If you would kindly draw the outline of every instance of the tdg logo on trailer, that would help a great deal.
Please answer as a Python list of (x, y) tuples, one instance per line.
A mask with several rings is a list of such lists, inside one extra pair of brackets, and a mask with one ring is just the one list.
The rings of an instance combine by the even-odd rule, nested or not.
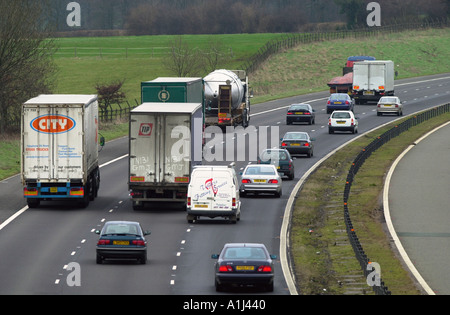
[(58, 134), (67, 132), (73, 129), (76, 125), (75, 120), (67, 116), (59, 115), (45, 115), (38, 117), (31, 121), (31, 127), (36, 131), (41, 133), (52, 134)]

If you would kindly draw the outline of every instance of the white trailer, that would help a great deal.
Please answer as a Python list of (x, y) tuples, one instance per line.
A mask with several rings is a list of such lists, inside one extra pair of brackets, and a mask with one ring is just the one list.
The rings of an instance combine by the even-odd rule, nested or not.
[(129, 150), (129, 177), (128, 182), (133, 209), (142, 209), (146, 202), (177, 202), (185, 204), (188, 185), (190, 180), (190, 176), (193, 166), (202, 164), (203, 114), (203, 108), (201, 103), (162, 103), (144, 103), (130, 112)]
[(38, 207), (41, 200), (72, 199), (79, 200), (84, 208), (97, 196), (100, 183), (100, 175), (98, 161), (98, 101), (96, 95), (41, 95), (25, 102), (22, 107), (21, 142), (21, 174), (25, 197), (29, 207)]
[(394, 95), (394, 81), (395, 75), (394, 62), (389, 60), (365, 60), (367, 61), (355, 62), (353, 68), (353, 88), (352, 95), (355, 100), (356, 104), (363, 104), (369, 102), (377, 102), (383, 96), (387, 96)]

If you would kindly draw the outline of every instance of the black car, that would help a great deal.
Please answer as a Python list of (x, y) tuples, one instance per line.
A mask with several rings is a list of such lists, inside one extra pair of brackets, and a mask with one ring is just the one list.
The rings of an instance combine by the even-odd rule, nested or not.
[(260, 155), (258, 159), (258, 164), (274, 164), (276, 167), (280, 175), (285, 176), (292, 180), (294, 177), (295, 172), (293, 160), (289, 152), (285, 149), (265, 149)]
[(248, 286), (261, 286), (268, 291), (273, 291), (274, 285), (274, 267), (273, 260), (278, 257), (269, 254), (264, 244), (250, 243), (229, 243), (225, 245), (220, 254), (214, 254), (210, 257), (217, 260), (214, 267), (215, 271), (215, 283), (216, 291), (222, 291), (224, 287), (229, 286), (237, 287)]
[(288, 108), (286, 118), (286, 124), (289, 125), (293, 123), (294, 122), (308, 122), (310, 125), (315, 123), (315, 110), (313, 110), (311, 106), (312, 105), (300, 103), (302, 104), (293, 104)]
[(143, 232), (139, 222), (123, 221), (107, 221), (101, 231), (97, 230), (95, 232), (100, 235), (96, 249), (97, 256), (96, 260), (97, 264), (101, 264), (106, 259), (137, 259), (140, 263), (145, 264), (147, 260), (147, 242), (144, 235), (150, 235), (150, 231)]
[(292, 154), (305, 154), (309, 157), (313, 157), (314, 146), (313, 144), (314, 138), (310, 138), (309, 134), (306, 132), (287, 132), (281, 140), (281, 147), (286, 149)]

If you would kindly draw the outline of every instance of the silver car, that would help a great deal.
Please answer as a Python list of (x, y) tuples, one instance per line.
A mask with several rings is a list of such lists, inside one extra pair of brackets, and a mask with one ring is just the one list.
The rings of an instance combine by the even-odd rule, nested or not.
[(400, 97), (392, 96), (385, 96), (381, 97), (377, 105), (377, 115), (380, 116), (384, 113), (395, 113), (399, 116), (403, 115), (403, 107), (402, 103), (399, 98)]
[(274, 193), (276, 197), (281, 197), (282, 193), (282, 180), (275, 166), (271, 164), (248, 164), (242, 173), (242, 176), (240, 188), (240, 196), (244, 197), (248, 193), (252, 193), (256, 194), (261, 193)]

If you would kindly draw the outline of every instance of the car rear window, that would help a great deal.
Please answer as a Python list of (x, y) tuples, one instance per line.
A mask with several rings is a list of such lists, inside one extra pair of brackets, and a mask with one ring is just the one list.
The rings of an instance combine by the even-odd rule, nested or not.
[(334, 112), (332, 117), (334, 118), (338, 118), (342, 119), (347, 118), (351, 118), (350, 113), (344, 112)]
[(398, 100), (396, 98), (392, 97), (384, 97), (380, 99), (380, 102), (390, 103), (394, 103)]
[(266, 161), (274, 159), (283, 160), (287, 160), (288, 158), (288, 156), (285, 151), (266, 151), (262, 153), (261, 158), (264, 161)]
[(306, 105), (294, 105), (290, 107), (289, 110), (294, 111), (302, 110), (303, 111), (309, 111), (309, 107)]
[(345, 94), (333, 94), (335, 95), (331, 95), (330, 99), (331, 101), (338, 100), (338, 101), (347, 100), (347, 95)]
[(229, 247), (231, 248), (227, 248), (224, 254), (224, 259), (267, 259), (267, 256), (265, 252), (262, 248), (256, 247)]
[(245, 172), (245, 175), (275, 175), (275, 171), (273, 167), (263, 166), (251, 166), (250, 168), (249, 166)]
[(289, 140), (307, 140), (307, 135), (303, 133), (289, 133), (284, 136), (284, 139)]
[(138, 227), (134, 224), (119, 223), (117, 224), (108, 224), (105, 228), (104, 234), (139, 234)]

